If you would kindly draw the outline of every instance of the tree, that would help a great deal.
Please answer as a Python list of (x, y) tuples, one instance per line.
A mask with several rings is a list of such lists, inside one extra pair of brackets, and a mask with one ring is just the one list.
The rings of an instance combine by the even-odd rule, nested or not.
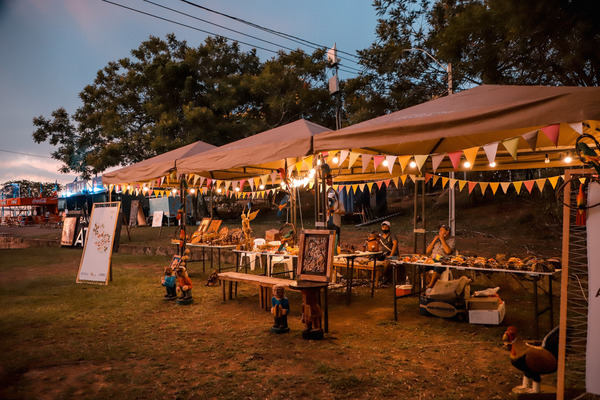
[[(585, 1), (550, 0), (544, 1), (494, 0), (374, 0), (374, 6), (380, 18), (376, 30), (377, 40), (369, 48), (359, 52), (366, 74), (347, 82), (345, 94), (346, 107), (351, 124), (378, 115), (408, 107), (447, 93), (447, 74), (442, 66), (452, 63), (454, 89), (458, 90), (478, 84), (561, 85), (597, 86), (600, 82), (600, 55), (597, 51), (597, 45), (600, 41), (600, 26), (594, 22), (593, 2)], [(441, 65), (421, 51), (406, 51), (409, 49), (422, 49), (433, 55)]]
[(34, 118), (35, 131), (34, 140), (39, 143), (47, 140), (60, 147), (52, 156), (63, 162), (62, 172), (73, 171), (87, 178), (112, 166), (131, 164), (199, 140), (216, 145), (221, 145), (303, 117), (309, 118), (318, 123), (333, 121), (329, 96), (324, 84), (317, 84), (324, 74), (324, 53), (317, 51), (312, 56), (300, 51), (282, 54), (262, 64), (254, 51), (242, 52), (237, 43), (230, 43), (222, 38), (208, 38), (197, 48), (190, 48), (185, 41), (178, 41), (172, 33), (164, 40), (152, 37), (130, 53), (132, 57), (112, 62), (98, 72), (94, 83), (86, 86), (80, 94), (83, 104), (71, 118), (62, 107), (51, 114), (54, 119)]
[(20, 193), (20, 197), (49, 197), (53, 195), (62, 188), (60, 184), (49, 182), (41, 182), (26, 180), (12, 180), (4, 183), (0, 185), (0, 189), (4, 190), (6, 186), (14, 184), (18, 185)]

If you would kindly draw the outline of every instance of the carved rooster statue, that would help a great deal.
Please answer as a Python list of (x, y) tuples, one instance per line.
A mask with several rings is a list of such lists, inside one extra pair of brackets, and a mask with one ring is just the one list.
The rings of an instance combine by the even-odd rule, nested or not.
[(546, 335), (539, 347), (528, 343), (517, 337), (517, 329), (512, 326), (507, 328), (503, 336), (503, 340), (511, 345), (510, 358), (512, 365), (524, 373), (522, 386), (519, 386), (514, 389), (536, 393), (540, 392), (541, 375), (553, 373), (557, 371), (558, 347), (558, 327), (555, 328)]

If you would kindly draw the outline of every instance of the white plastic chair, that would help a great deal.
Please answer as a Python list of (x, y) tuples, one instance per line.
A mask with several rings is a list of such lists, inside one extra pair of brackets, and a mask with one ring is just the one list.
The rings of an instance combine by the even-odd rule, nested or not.
[[(257, 263), (262, 268), (261, 255), (250, 252), (244, 252), (240, 254), (240, 267), (244, 266), (244, 260), (247, 256), (249, 259), (250, 270), (255, 270)], [(263, 245), (266, 243), (265, 239), (259, 238), (254, 240), (254, 245), (252, 251), (258, 251), (258, 246)]]
[(280, 255), (273, 255), (271, 259), (271, 266), (272, 270), (276, 263), (277, 264), (284, 264), (285, 266), (284, 268), (287, 273), (289, 273), (289, 277), (293, 279), (293, 258)]
[(449, 269), (451, 268), (446, 267), (446, 269), (440, 276), (439, 280), (442, 281), (448, 281), (453, 280), (453, 278), (452, 271)]

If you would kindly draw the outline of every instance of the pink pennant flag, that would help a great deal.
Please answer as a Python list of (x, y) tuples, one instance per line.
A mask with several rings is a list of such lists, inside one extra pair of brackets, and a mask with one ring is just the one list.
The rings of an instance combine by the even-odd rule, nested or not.
[(241, 180), (240, 181), (240, 190), (242, 190), (243, 191), (246, 180), (247, 179), (243, 179)]
[(153, 189), (149, 189), (148, 191), (148, 195), (151, 196), (152, 196), (152, 195), (154, 191)]
[(206, 178), (202, 177), (200, 177), (200, 180), (199, 187), (202, 187)]
[(397, 156), (386, 156), (386, 160), (388, 164), (388, 169), (390, 174), (392, 174), (394, 164), (397, 158)]
[(468, 186), (469, 194), (471, 194), (471, 193), (476, 186), (477, 186), (478, 182), (476, 182), (468, 181)]
[(495, 160), (498, 146), (498, 142), (494, 142), (496, 143), (492, 143), (484, 145), (483, 148), (486, 155), (490, 164), (496, 161)]
[(345, 187), (345, 185), (341, 185), (338, 187), (338, 191), (340, 194)]
[(448, 157), (449, 157), (451, 161), (455, 171), (458, 170), (460, 164), (460, 160), (462, 153), (462, 151), (458, 151), (454, 152), (448, 153)]
[(443, 160), (445, 156), (445, 154), (439, 154), (437, 155), (433, 155), (431, 156), (433, 172), (435, 173), (437, 169)]
[(211, 178), (207, 178), (206, 181), (206, 185), (208, 189), (211, 185), (212, 180)]
[(385, 156), (381, 155), (376, 155), (378, 156), (373, 156), (374, 168), (375, 171), (377, 168), (385, 158)]
[(348, 156), (350, 152), (346, 150), (342, 150), (341, 152), (340, 150), (339, 165), (341, 166), (342, 164)]
[(382, 181), (377, 181), (376, 183), (378, 187), (378, 189), (381, 189), (382, 185), (384, 182)]
[(528, 180), (523, 182), (529, 193), (531, 193), (533, 187), (535, 183), (535, 181), (533, 180)]
[(541, 128), (542, 132), (557, 146), (559, 134), (560, 126), (559, 124), (553, 124), (555, 125), (551, 125)]
[(388, 187), (389, 189), (390, 185), (391, 179), (388, 179), (384, 181), (384, 182), (387, 188)]
[(372, 157), (372, 155), (368, 154), (362, 154), (362, 173), (365, 173), (366, 170)]

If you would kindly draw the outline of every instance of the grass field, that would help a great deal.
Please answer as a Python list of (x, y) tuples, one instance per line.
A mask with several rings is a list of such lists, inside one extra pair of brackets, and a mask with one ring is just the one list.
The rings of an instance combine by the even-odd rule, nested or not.
[(0, 375), (0, 399), (48, 399), (67, 398), (90, 399), (185, 399), (192, 398), (257, 399), (322, 398), (347, 399), (412, 398), (433, 399), (506, 399), (513, 386), (520, 384), (521, 375), (512, 366), (500, 339), (507, 325), (515, 324), (527, 338), (533, 335), (529, 294), (526, 290), (509, 289), (500, 293), (508, 304), (507, 316), (502, 326), (481, 326), (418, 315), (417, 297), (399, 299), (399, 322), (393, 322), (392, 288), (378, 289), (372, 299), (366, 286), (357, 288), (349, 307), (343, 291), (330, 291), (330, 332), (323, 341), (306, 341), (301, 338), (300, 296), (291, 290), (286, 292), (291, 304), (290, 333), (283, 335), (270, 334), (271, 315), (258, 307), (258, 291), (252, 286), (240, 284), (237, 299), (223, 303), (220, 287), (205, 287), (206, 277), (191, 267), (190, 276), (194, 283), (194, 305), (181, 307), (163, 300), (164, 291), (159, 283), (162, 271), (169, 261), (168, 257), (115, 254), (113, 258), (113, 281), (106, 286), (75, 283), (81, 250), (52, 248), (0, 249), (0, 349), (2, 356)]

